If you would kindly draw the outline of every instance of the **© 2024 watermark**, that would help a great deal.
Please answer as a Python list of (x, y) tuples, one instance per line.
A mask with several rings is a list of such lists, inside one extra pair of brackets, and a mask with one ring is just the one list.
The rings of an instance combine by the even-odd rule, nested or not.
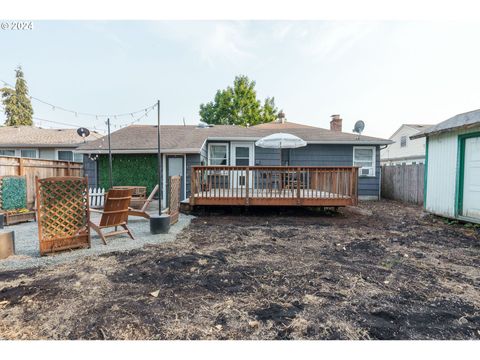
[(0, 28), (1, 30), (22, 31), (34, 30), (34, 25), (32, 21), (15, 21), (11, 20), (13, 21), (0, 21)]

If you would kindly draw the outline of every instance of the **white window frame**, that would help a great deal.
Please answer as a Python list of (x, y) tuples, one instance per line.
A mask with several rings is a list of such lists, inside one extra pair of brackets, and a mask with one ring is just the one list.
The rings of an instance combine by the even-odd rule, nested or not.
[[(67, 161), (76, 162), (75, 159), (75, 155), (80, 153), (76, 153), (72, 150), (66, 149), (55, 149), (55, 160), (62, 161)], [(59, 157), (59, 152), (71, 152), (72, 154), (72, 160), (60, 160)], [(83, 164), (83, 155), (81, 154), (82, 156), (82, 161), (81, 161)]]
[(355, 155), (356, 149), (372, 149), (372, 167), (366, 167), (370, 169), (371, 169), (368, 175), (365, 175), (361, 173), (362, 166), (359, 166), (359, 176), (362, 177), (375, 177), (376, 175), (376, 147), (374, 146), (354, 146), (353, 148), (352, 165), (355, 166)]
[[(83, 163), (83, 154), (81, 153), (77, 153), (73, 151), (73, 160), (74, 162), (78, 162)], [(76, 154), (77, 155), (81, 157), (81, 161), (76, 161), (75, 158)]]
[(62, 149), (56, 149), (55, 152), (55, 159), (61, 161), (71, 161), (69, 160), (60, 160), (59, 157), (59, 152), (63, 152), (68, 151), (72, 153), (72, 160), (71, 160), (73, 163), (74, 155), (73, 157), (73, 152), (72, 150)]
[(0, 149), (2, 151), (13, 151), (13, 155), (0, 155), (1, 156), (9, 156), (16, 157), (16, 153), (15, 149), (5, 148), (1, 148), (3, 149)]
[(212, 152), (211, 150), (211, 146), (215, 146), (222, 145), (226, 147), (226, 165), (224, 166), (229, 166), (230, 162), (230, 154), (229, 143), (218, 143), (214, 142), (208, 144), (208, 152), (207, 163), (210, 167), (211, 165), (211, 156)]
[(35, 156), (34, 158), (38, 159), (39, 157), (39, 150), (37, 149), (27, 148), (24, 148), (20, 149), (19, 153), (20, 157), (25, 158), (33, 158), (31, 157), (23, 157), (22, 155), (22, 151), (35, 151)]
[[(400, 138), (400, 147), (403, 148), (407, 147), (407, 137), (406, 135), (402, 135)], [(403, 145), (402, 143), (403, 139), (405, 140)]]

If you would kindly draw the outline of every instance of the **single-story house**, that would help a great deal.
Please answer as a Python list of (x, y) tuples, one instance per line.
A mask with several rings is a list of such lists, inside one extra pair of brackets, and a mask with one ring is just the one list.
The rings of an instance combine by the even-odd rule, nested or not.
[[(166, 178), (175, 175), (182, 176), (182, 198), (190, 197), (192, 165), (274, 166), (278, 165), (303, 166), (359, 166), (358, 194), (360, 199), (378, 199), (380, 191), (380, 147), (393, 142), (389, 140), (342, 132), (342, 120), (338, 115), (334, 115), (330, 123), (330, 129), (326, 129), (294, 123), (284, 120), (253, 126), (247, 128), (233, 125), (199, 126), (161, 125), (162, 183), (162, 197), (166, 198)], [(111, 133), (111, 149), (113, 156), (113, 185), (128, 185), (147, 186), (148, 192), (156, 185), (157, 163), (157, 126), (149, 125), (133, 125)], [(96, 167), (89, 166), (85, 168), (85, 174), (90, 178), (88, 183), (108, 188), (108, 140), (104, 138), (81, 145), (76, 151), (91, 159), (96, 159)], [(294, 149), (266, 149), (255, 146), (256, 141), (268, 135), (279, 132), (288, 133), (298, 136), (307, 142), (307, 146)]]
[(426, 137), (426, 152), (424, 200), (424, 205), (427, 211), (443, 216), (480, 223), (480, 110), (476, 110), (457, 115), (449, 119), (429, 128), (422, 132), (412, 136), (412, 139)]
[(420, 124), (403, 124), (388, 138), (394, 142), (393, 144), (389, 145), (381, 151), (381, 165), (406, 165), (424, 163), (425, 161), (425, 148), (426, 150), (425, 138), (410, 139), (410, 137), (419, 133), (425, 130), (432, 125)]
[[(83, 156), (72, 151), (80, 145), (85, 142), (77, 133), (77, 129), (49, 129), (32, 126), (0, 126), (0, 156), (9, 156), (55, 160), (82, 162)], [(92, 141), (100, 138), (104, 135), (92, 131), (86, 141)]]

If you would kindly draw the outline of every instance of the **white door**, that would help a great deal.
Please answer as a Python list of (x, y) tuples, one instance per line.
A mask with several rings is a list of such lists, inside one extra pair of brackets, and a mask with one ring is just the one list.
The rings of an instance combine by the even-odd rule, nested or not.
[[(231, 160), (230, 162), (231, 166), (254, 166), (254, 143), (240, 143), (231, 142)], [(245, 188), (247, 183), (246, 175), (246, 171), (233, 171), (231, 180), (231, 184), (232, 188)], [(249, 178), (249, 188), (252, 188), (253, 173), (250, 173)]]
[(464, 175), (463, 200), (463, 208), (462, 215), (468, 217), (480, 219), (480, 137), (476, 137), (472, 138), (467, 138), (465, 141)]
[(180, 176), (181, 180), (180, 199), (183, 200), (184, 198), (184, 168), (183, 170), (184, 162), (184, 156), (166, 156), (167, 162), (167, 195), (166, 197), (168, 205), (170, 191), (169, 186), (169, 176)]

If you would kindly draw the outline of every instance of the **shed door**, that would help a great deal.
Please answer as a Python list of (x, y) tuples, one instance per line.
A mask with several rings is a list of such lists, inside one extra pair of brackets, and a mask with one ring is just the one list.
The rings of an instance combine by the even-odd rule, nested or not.
[(465, 141), (464, 175), (463, 202), (463, 208), (462, 215), (468, 217), (480, 219), (480, 137), (476, 137), (472, 138), (467, 138)]

